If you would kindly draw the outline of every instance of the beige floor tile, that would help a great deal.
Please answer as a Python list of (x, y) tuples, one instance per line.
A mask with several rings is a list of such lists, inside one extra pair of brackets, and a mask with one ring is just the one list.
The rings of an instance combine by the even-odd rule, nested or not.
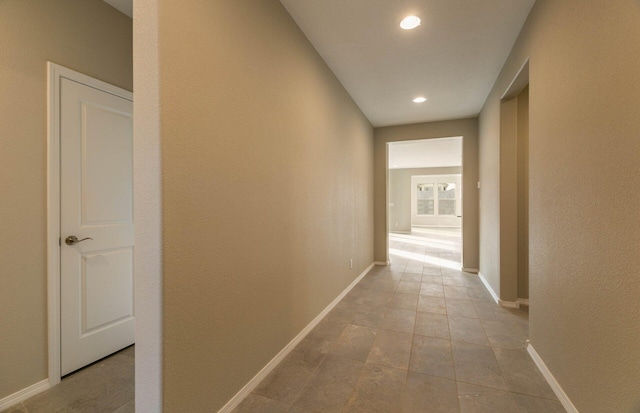
[(134, 366), (133, 349), (113, 355), (87, 367), (63, 379), (60, 384), (27, 400), (23, 404), (25, 410), (30, 413), (44, 413), (60, 411), (87, 412), (112, 412), (126, 403), (134, 399)]
[(439, 285), (443, 285), (443, 278), (441, 275), (433, 274), (423, 274), (422, 281), (422, 283), (433, 284)]
[(392, 368), (370, 363), (366, 363), (357, 382), (354, 392), (343, 411), (345, 413), (400, 413), (402, 410), (402, 395), (407, 375), (407, 371)]
[(426, 296), (444, 298), (444, 285), (432, 283), (424, 282), (421, 285), (420, 296)]
[(349, 294), (342, 300), (346, 302), (351, 302), (360, 305), (365, 304), (386, 306), (393, 296), (393, 291), (381, 291), (373, 290), (362, 287), (359, 284), (353, 288)]
[(455, 371), (457, 380), (463, 382), (507, 390), (507, 385), (492, 349), (490, 347), (453, 341), (452, 344)]
[(380, 327), (382, 329), (409, 333), (413, 333), (416, 319), (416, 312), (412, 310), (388, 309), (385, 314), (385, 318)]
[(377, 330), (359, 326), (352, 325), (348, 325), (337, 340), (334, 347), (330, 353), (339, 356), (350, 359), (362, 361), (366, 360), (374, 342)]
[(481, 280), (478, 275), (479, 274), (475, 274), (463, 272), (462, 274), (462, 278), (464, 282), (467, 287), (474, 286), (478, 286), (482, 287), (483, 285)]
[(310, 412), (323, 412), (325, 413), (340, 412), (350, 397), (356, 384), (358, 378), (364, 365), (364, 362), (343, 359), (335, 356), (329, 355), (322, 362), (314, 375), (308, 382), (298, 398), (294, 403), (294, 405)]
[(396, 292), (399, 293), (420, 294), (421, 285), (420, 282), (408, 281), (401, 281), (398, 286)]
[(135, 402), (134, 400), (130, 400), (130, 401), (124, 404), (114, 411), (113, 413), (134, 413), (135, 411)]
[(461, 413), (518, 413), (518, 407), (512, 393), (501, 390), (466, 383), (458, 382), (458, 394), (460, 405), (460, 409)]
[(286, 413), (289, 409), (289, 404), (280, 402), (269, 398), (254, 394), (250, 394), (237, 408), (233, 410), (233, 413)]
[(509, 349), (522, 349), (526, 347), (526, 339), (525, 337), (516, 323), (490, 320), (481, 320), (481, 322), (491, 346)]
[(450, 339), (448, 320), (447, 316), (442, 314), (423, 312), (418, 312), (416, 318), (414, 334), (448, 340)]
[(310, 351), (315, 351), (326, 354), (331, 350), (334, 344), (347, 326), (347, 324), (337, 323), (327, 318), (322, 321), (296, 346), (296, 350), (303, 352)]
[(490, 302), (496, 304), (491, 295), (483, 285), (472, 285), (467, 287), (467, 291), (470, 297), (475, 300), (480, 300), (486, 302)]
[(448, 315), (459, 316), (470, 318), (478, 318), (478, 315), (476, 311), (472, 300), (455, 298), (446, 298), (447, 313)]
[(455, 380), (455, 375), (451, 345), (451, 341), (434, 338), (415, 335), (413, 341), (409, 370), (428, 375), (441, 377)]
[(419, 298), (417, 310), (420, 312), (424, 312), (435, 313), (446, 315), (447, 313), (446, 309), (446, 305), (444, 297), (436, 297), (420, 295)]
[(508, 390), (513, 392), (550, 399), (557, 399), (552, 390), (525, 349), (511, 349), (493, 348), (495, 356), (504, 376)]
[(384, 330), (379, 330), (374, 343), (366, 361), (392, 367), (402, 369), (408, 369), (412, 342), (412, 335), (410, 334)]
[(420, 283), (422, 279), (422, 274), (420, 273), (404, 273), (402, 277), (401, 282), (405, 282)]
[(378, 328), (384, 320), (384, 316), (387, 310), (387, 308), (381, 305), (360, 304), (357, 308), (351, 315), (351, 324), (372, 328)]
[(458, 275), (459, 276), (447, 275), (443, 275), (443, 284), (445, 285), (452, 286), (465, 287), (466, 285), (463, 280), (462, 276)]
[(397, 281), (401, 280), (402, 276), (403, 276), (403, 272), (399, 271), (384, 269), (386, 270), (375, 271), (376, 268), (383, 268), (381, 267), (376, 267), (365, 276), (365, 279), (377, 279)]
[(428, 376), (410, 371), (408, 374), (406, 388), (403, 395), (403, 412), (410, 413), (455, 413), (459, 412), (459, 406), (455, 381), (437, 377)]
[(509, 322), (513, 321), (509, 313), (503, 308), (499, 306), (494, 302), (473, 300), (472, 302), (475, 308), (479, 318), (483, 320), (491, 320)]
[(304, 353), (294, 350), (260, 383), (253, 393), (259, 395), (286, 403), (292, 403), (296, 399), (306, 383), (311, 377), (318, 366), (325, 356), (324, 354), (316, 353)]
[(559, 401), (544, 399), (525, 395), (515, 394), (513, 395), (519, 409), (518, 413), (538, 413), (542, 412), (547, 413), (566, 413), (566, 411)]
[(292, 405), (288, 411), (286, 412), (289, 413), (316, 413), (305, 409)]
[(488, 346), (489, 342), (479, 319), (453, 316), (448, 316), (450, 336), (451, 334), (451, 340)]
[(445, 298), (454, 298), (467, 299), (471, 299), (466, 287), (460, 287), (445, 285), (444, 288), (444, 292)]
[(387, 291), (394, 292), (396, 289), (400, 281), (398, 280), (387, 280), (384, 279), (380, 280), (373, 280), (370, 285), (370, 289), (371, 289), (379, 291)]
[(422, 274), (425, 275), (429, 275), (442, 276), (442, 271), (440, 267), (431, 265), (424, 265), (423, 267)]
[(418, 294), (396, 293), (388, 305), (389, 308), (399, 309), (410, 310), (416, 311), (417, 307), (418, 299)]
[(423, 271), (423, 265), (421, 264), (415, 264), (411, 262), (407, 264), (404, 270), (405, 273), (422, 273)]

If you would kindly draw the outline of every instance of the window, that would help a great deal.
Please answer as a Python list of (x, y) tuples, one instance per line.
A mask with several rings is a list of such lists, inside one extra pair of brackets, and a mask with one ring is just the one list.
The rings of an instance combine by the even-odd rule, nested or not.
[(416, 197), (417, 205), (417, 215), (424, 216), (456, 216), (456, 204), (457, 200), (456, 187), (456, 183), (419, 183), (417, 186)]
[(434, 215), (434, 208), (435, 204), (434, 195), (434, 184), (418, 184), (417, 189), (417, 215)]
[(438, 192), (437, 196), (438, 200), (438, 215), (456, 216), (456, 183), (438, 183)]

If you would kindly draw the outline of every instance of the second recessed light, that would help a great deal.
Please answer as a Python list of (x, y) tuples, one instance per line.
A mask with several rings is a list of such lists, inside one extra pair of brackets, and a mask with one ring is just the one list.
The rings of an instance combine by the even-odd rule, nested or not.
[(412, 100), (414, 101), (412, 102), (417, 103), (422, 103), (426, 102), (427, 99), (424, 97), (418, 97)]
[(409, 30), (413, 29), (421, 25), (421, 20), (419, 17), (411, 15), (406, 17), (401, 21), (400, 26), (402, 29)]

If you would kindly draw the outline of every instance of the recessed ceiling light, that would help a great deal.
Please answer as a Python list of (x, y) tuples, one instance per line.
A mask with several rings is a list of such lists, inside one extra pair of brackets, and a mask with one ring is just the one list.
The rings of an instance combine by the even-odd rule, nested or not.
[(400, 26), (402, 29), (409, 30), (413, 29), (421, 25), (421, 20), (419, 17), (411, 15), (406, 17), (401, 21)]
[(414, 101), (412, 102), (417, 103), (422, 103), (426, 101), (427, 99), (424, 97), (418, 97), (412, 100)]

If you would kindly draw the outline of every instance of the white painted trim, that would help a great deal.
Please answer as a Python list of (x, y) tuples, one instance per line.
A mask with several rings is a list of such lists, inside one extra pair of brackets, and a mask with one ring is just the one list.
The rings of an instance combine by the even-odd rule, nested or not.
[(518, 306), (529, 306), (529, 299), (519, 298), (515, 301), (520, 305)]
[(412, 234), (412, 232), (410, 231), (389, 231), (389, 234)]
[(44, 391), (48, 390), (51, 386), (48, 379), (45, 379), (41, 381), (1, 399), (0, 400), (0, 411), (4, 410), (17, 404)]
[(259, 384), (307, 335), (344, 297), (349, 291), (355, 287), (358, 283), (373, 267), (376, 263), (372, 263), (321, 312), (295, 337), (259, 372), (231, 399), (217, 413), (229, 413), (239, 405)]
[(479, 270), (475, 268), (464, 268), (463, 266), (462, 271), (465, 272), (475, 274), (479, 274)]
[(482, 273), (478, 272), (478, 276), (483, 283), (485, 287), (491, 295), (493, 299), (499, 306), (507, 308), (520, 308), (520, 303), (518, 302), (507, 301), (500, 299)]
[(499, 300), (499, 304), (501, 307), (510, 308), (520, 308), (520, 304), (519, 302)]
[(388, 266), (390, 263), (390, 261), (377, 261), (373, 263), (376, 266)]
[(480, 279), (496, 303), (496, 304), (500, 305), (500, 299), (493, 289), (490, 284), (481, 272), (477, 272)]
[(529, 341), (527, 344), (527, 350), (536, 365), (554, 392), (560, 402), (568, 413), (580, 413), (573, 404), (553, 375), (540, 356), (533, 347)]
[(59, 383), (61, 378), (60, 357), (60, 123), (60, 88), (61, 80), (65, 78), (106, 92), (133, 102), (133, 93), (48, 61), (47, 63), (47, 163), (47, 277), (48, 317), (48, 369), (49, 385), (53, 386)]

